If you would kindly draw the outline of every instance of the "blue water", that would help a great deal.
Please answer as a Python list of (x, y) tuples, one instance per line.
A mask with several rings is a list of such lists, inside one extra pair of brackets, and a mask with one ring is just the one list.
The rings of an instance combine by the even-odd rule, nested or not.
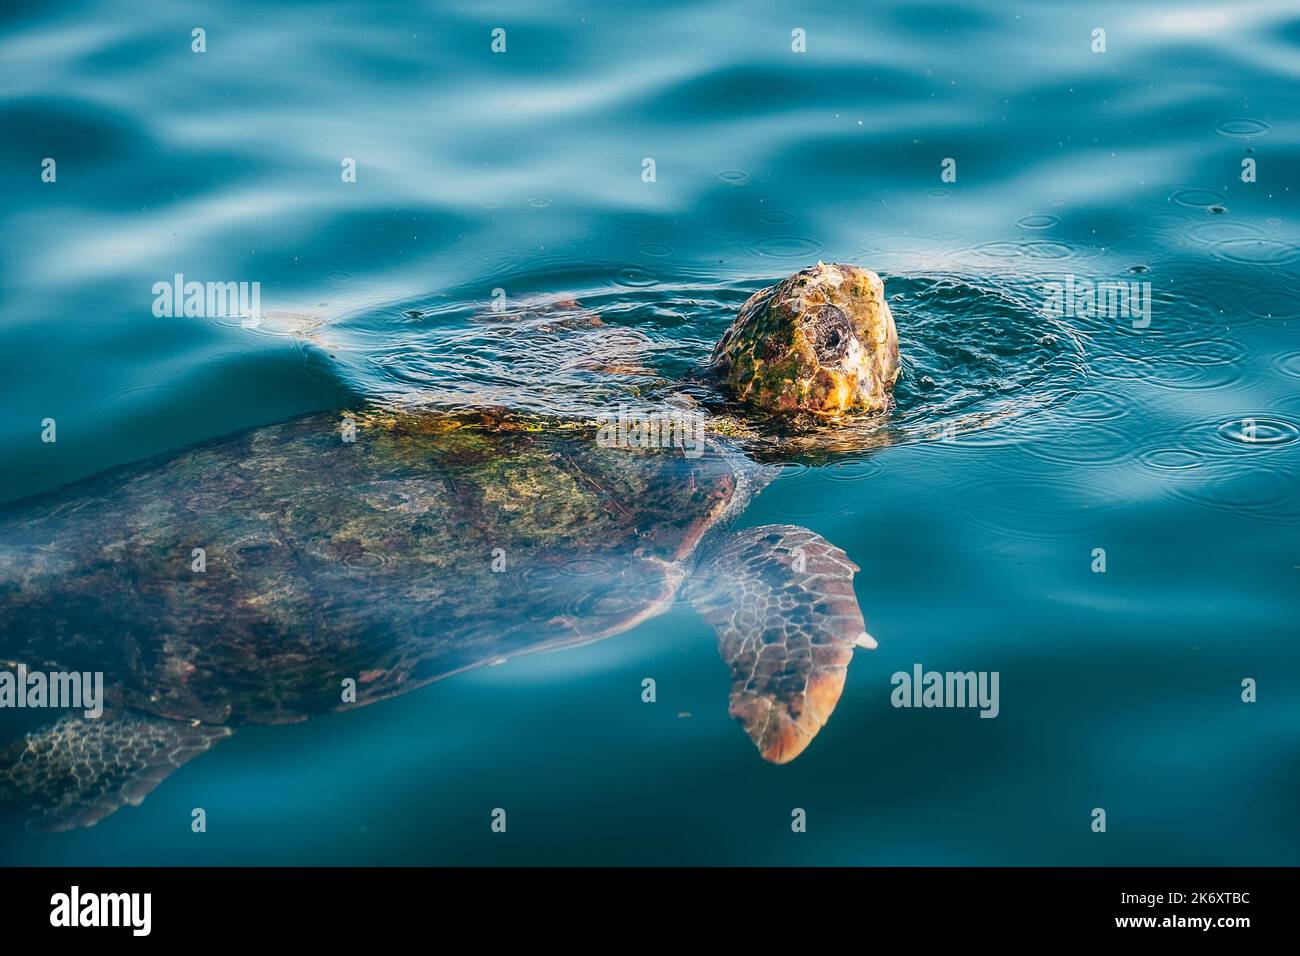
[[(1300, 401), (1300, 11), (1292, 4), (735, 4), (327, 4), (53, 3), (5, 14), (0, 39), (0, 269), (0, 500), (19, 499), (120, 464), (312, 410), (445, 396), (577, 413), (602, 400), (552, 360), (475, 345), (473, 368), (453, 346), (501, 288), (511, 302), (573, 294), (611, 323), (645, 336), (666, 376), (701, 360), (747, 294), (821, 258), (880, 271), (898, 321), (905, 365), (896, 414), (883, 430), (796, 454), (741, 521), (801, 523), (840, 545), (861, 568), (856, 591), (879, 650), (858, 653), (833, 720), (795, 763), (765, 765), (726, 712), (727, 676), (710, 629), (685, 605), (605, 642), (468, 673), (361, 710), (290, 726), (246, 728), (98, 826), (52, 837), (28, 833), (14, 814), (0, 816), (0, 860), (9, 863), (382, 863), (1293, 864), (1300, 861), (1295, 795), (1300, 785)], [(1000, 715), (892, 707), (890, 675), (914, 666), (1000, 673)], [(265, 320), (154, 316), (152, 285), (179, 273), (197, 281), (259, 281)], [(1150, 320), (1046, 315), (1045, 282), (1076, 280), (1150, 282)], [(32, 714), (2, 713), (0, 737), (32, 728)], [(208, 833), (190, 832), (191, 808), (207, 809)], [(488, 828), (495, 807), (510, 813), (506, 835)], [(642, 678), (657, 680), (658, 703), (641, 702)], [(808, 832), (791, 832), (791, 809), (807, 810)], [(492, 53), (492, 28), (506, 29), (506, 52)], [(40, 441), (44, 419), (57, 421), (57, 443)], [(193, 28), (206, 29), (206, 53), (191, 51)], [(1092, 832), (1093, 808), (1106, 809), (1107, 832)], [(1244, 679), (1257, 681), (1258, 702), (1242, 702)]]

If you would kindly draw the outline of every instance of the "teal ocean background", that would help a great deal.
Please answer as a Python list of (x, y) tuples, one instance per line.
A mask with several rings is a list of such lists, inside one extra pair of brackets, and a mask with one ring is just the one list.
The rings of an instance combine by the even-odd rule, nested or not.
[[(768, 766), (727, 713), (728, 674), (710, 629), (685, 604), (612, 640), (464, 674), (362, 710), (289, 726), (245, 728), (94, 829), (42, 837), (0, 813), (2, 864), (1300, 864), (1300, 238), (1300, 8), (1293, 3), (664, 3), (50, 3), (3, 12), (0, 34), (0, 502), (20, 499), (121, 464), (299, 413), (444, 390), (526, 391), (543, 406), (574, 401), (557, 366), (475, 345), (450, 349), (500, 288), (511, 298), (570, 294), (653, 343), (667, 371), (700, 361), (748, 293), (821, 259), (879, 270), (898, 319), (905, 365), (888, 444), (792, 462), (740, 520), (805, 524), (848, 551), (875, 652), (859, 651), (834, 717), (799, 760)], [(892, 708), (890, 674), (924, 668), (999, 672), (1001, 714)], [(200, 281), (259, 281), (265, 320), (154, 316), (152, 286), (179, 273)], [(1150, 283), (1150, 319), (1046, 314), (1046, 283), (1073, 280)], [(19, 736), (45, 715), (0, 711), (0, 739)], [(208, 833), (189, 831), (193, 807), (207, 810)], [(496, 807), (508, 810), (507, 834), (488, 828)], [(656, 679), (658, 703), (641, 702), (643, 678)], [(807, 811), (807, 833), (791, 832), (792, 809)], [(44, 419), (56, 419), (58, 443), (40, 441)], [(1093, 808), (1106, 809), (1107, 832), (1091, 832)], [(193, 29), (206, 30), (206, 53), (191, 51)], [(493, 28), (506, 30), (506, 52), (491, 51)]]

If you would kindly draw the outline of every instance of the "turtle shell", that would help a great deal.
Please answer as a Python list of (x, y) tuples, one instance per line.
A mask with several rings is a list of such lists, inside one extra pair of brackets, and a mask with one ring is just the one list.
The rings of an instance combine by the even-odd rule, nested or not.
[[(697, 458), (676, 449), (604, 447), (588, 429), (522, 431), (433, 425), (348, 428), (333, 412), (260, 428), (96, 476), (56, 492), (0, 507), (0, 660), (53, 669), (104, 672), (111, 703), (164, 716), (230, 724), (291, 721), (372, 701), (462, 670), (525, 652), (608, 637), (660, 611), (671, 601), (705, 532), (742, 506), (748, 484), (733, 457), (713, 447)], [(355, 700), (344, 699), (346, 680), (355, 680)]]

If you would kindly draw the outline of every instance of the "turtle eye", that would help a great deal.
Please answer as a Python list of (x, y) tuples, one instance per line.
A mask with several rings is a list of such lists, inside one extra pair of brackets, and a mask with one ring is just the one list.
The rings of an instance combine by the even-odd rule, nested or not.
[(847, 317), (841, 309), (832, 305), (822, 305), (811, 317), (809, 323), (810, 339), (821, 362), (830, 363), (841, 360), (847, 352), (852, 329)]

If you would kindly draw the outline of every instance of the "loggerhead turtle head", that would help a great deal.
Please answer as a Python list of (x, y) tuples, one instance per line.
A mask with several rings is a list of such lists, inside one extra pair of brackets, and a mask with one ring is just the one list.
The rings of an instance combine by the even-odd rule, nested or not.
[(737, 400), (758, 410), (779, 413), (805, 412), (829, 420), (884, 411), (890, 406), (892, 388), (899, 374), (897, 333), (879, 275), (856, 266), (819, 263), (749, 297), (714, 349), (708, 365)]

